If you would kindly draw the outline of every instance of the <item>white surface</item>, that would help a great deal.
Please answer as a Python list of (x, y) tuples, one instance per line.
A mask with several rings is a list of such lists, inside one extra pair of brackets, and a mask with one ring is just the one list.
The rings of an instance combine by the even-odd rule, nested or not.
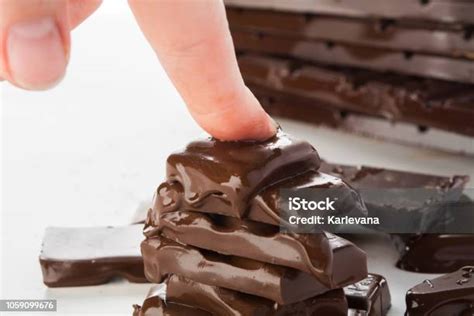
[[(163, 179), (166, 156), (202, 133), (192, 120), (174, 89), (166, 78), (153, 53), (144, 40), (123, 1), (108, 1), (91, 19), (74, 31), (71, 63), (66, 78), (56, 89), (45, 92), (26, 92), (1, 83), (2, 135), (2, 190), (1, 233), (1, 297), (13, 299), (26, 298), (34, 299), (49, 298), (58, 299), (58, 312), (51, 315), (92, 314), (130, 315), (133, 303), (141, 303), (150, 286), (117, 282), (101, 286), (77, 288), (47, 289), (42, 283), (38, 256), (45, 226), (79, 226), (122, 225), (128, 223), (140, 201), (151, 200), (154, 190)], [(363, 164), (447, 175), (467, 173), (474, 177), (474, 159), (384, 143), (351, 135), (347, 135), (292, 122), (281, 121), (283, 128), (288, 132), (311, 141), (324, 158), (336, 162)], [(425, 275), (404, 272), (393, 268), (397, 255), (387, 240), (382, 237), (362, 243), (368, 251), (370, 270), (386, 275), (393, 295), (394, 307), (390, 315), (402, 315), (404, 308), (404, 292), (411, 286), (424, 279)]]
[(104, 258), (125, 257), (141, 257), (140, 243), (143, 239), (143, 225), (127, 225), (114, 227), (106, 226), (82, 227), (70, 228), (72, 227), (49, 227), (45, 230), (40, 258), (50, 260), (92, 260)]

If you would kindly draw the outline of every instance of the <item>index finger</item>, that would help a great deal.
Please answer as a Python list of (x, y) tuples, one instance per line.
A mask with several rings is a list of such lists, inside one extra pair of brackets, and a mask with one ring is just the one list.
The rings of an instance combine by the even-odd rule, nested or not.
[(223, 2), (214, 0), (184, 0), (180, 1), (172, 0), (153, 1), (143, 0), (128, 0), (140, 27), (156, 53), (165, 70), (187, 105), (191, 114), (201, 127), (216, 138), (223, 140), (265, 139), (271, 137), (276, 131), (274, 123), (265, 112), (255, 97), (245, 85), (239, 70), (225, 13)]

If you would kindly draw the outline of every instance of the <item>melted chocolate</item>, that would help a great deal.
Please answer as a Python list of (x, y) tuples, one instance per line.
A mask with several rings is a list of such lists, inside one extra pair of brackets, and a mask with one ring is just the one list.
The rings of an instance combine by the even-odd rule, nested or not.
[[(280, 208), (279, 204), (281, 201), (280, 191), (283, 189), (301, 189), (305, 188), (326, 189), (327, 196), (337, 194), (338, 204), (337, 210), (339, 215), (351, 213), (354, 214), (366, 215), (366, 211), (365, 207), (358, 194), (349, 186), (338, 178), (326, 174), (310, 171), (268, 186), (264, 188), (250, 201), (244, 218), (259, 222), (275, 225), (280, 225), (285, 224), (280, 217)], [(182, 186), (178, 183), (165, 182), (159, 187), (155, 196), (153, 209), (151, 214), (155, 217), (162, 213), (171, 212), (181, 208), (188, 210), (223, 215), (231, 217), (242, 217), (233, 211), (230, 203), (220, 195), (213, 194), (208, 196), (196, 205), (187, 202), (184, 197)], [(155, 225), (158, 221), (156, 218), (147, 225)]]
[[(314, 277), (301, 271), (239, 257), (227, 256), (210, 251), (197, 249), (190, 246), (180, 244), (161, 237), (142, 241), (142, 252), (145, 264), (145, 273), (149, 281), (157, 283), (162, 282), (167, 275), (175, 274), (206, 284), (230, 289), (263, 297), (282, 304), (294, 303), (331, 290)], [(333, 262), (335, 289), (362, 279), (367, 275), (365, 254), (351, 243), (332, 235), (328, 235), (330, 241), (333, 248), (333, 257), (340, 259)]]
[(380, 316), (385, 316), (390, 308), (391, 304), (391, 296), (386, 279), (382, 276), (370, 273), (367, 278), (344, 288), (344, 292), (348, 302), (349, 307), (355, 315)]
[[(330, 287), (333, 282), (331, 278), (333, 255), (329, 242), (325, 234), (312, 234), (304, 235), (280, 233), (279, 227), (246, 220), (242, 221), (234, 218), (195, 212), (176, 211), (176, 212), (162, 214), (158, 221), (159, 234), (180, 243), (218, 252), (224, 254), (243, 257), (260, 261), (293, 268), (313, 275)], [(158, 232), (152, 231), (147, 237), (155, 236)]]
[(427, 315), (434, 316), (457, 315), (472, 315), (474, 300), (474, 266), (467, 266), (455, 272), (430, 280), (426, 280), (422, 283), (412, 288), (407, 292), (406, 297), (407, 310), (405, 315), (410, 316), (422, 316)]
[(229, 255), (242, 257), (286, 267), (290, 267), (313, 275), (324, 285), (333, 288), (345, 278), (342, 274), (342, 270), (334, 269), (334, 265), (339, 265), (351, 254), (358, 271), (365, 265), (365, 254), (351, 243), (329, 234), (287, 234), (281, 233), (279, 227), (251, 221), (242, 221), (228, 217), (192, 212), (177, 211), (177, 212), (163, 214), (159, 220), (158, 229), (146, 232), (149, 238), (160, 234), (169, 239), (185, 244)]
[(143, 261), (140, 252), (139, 245), (142, 237), (140, 224), (122, 227), (61, 228), (53, 227), (46, 230), (39, 259), (43, 275), (43, 281), (47, 286), (52, 287), (81, 286), (103, 284), (118, 276), (122, 277), (132, 282), (147, 282), (144, 275)]
[(312, 170), (315, 171), (319, 168), (320, 160), (317, 152), (309, 143), (292, 139), (280, 130), (277, 135), (264, 142), (225, 142), (214, 139), (208, 139), (190, 143), (183, 152), (170, 155), (167, 161), (167, 174), (168, 180), (167, 187), (159, 187), (158, 198), (162, 198), (163, 212), (172, 211), (180, 207), (179, 203), (174, 203), (173, 196), (168, 199), (170, 187), (175, 192), (182, 193), (186, 204), (195, 208), (199, 208), (201, 203), (211, 196), (221, 200), (226, 205), (234, 217), (244, 218), (251, 199), (267, 186)]
[(311, 122), (315, 120), (329, 126), (339, 126), (345, 118), (341, 116), (341, 111), (349, 111), (418, 125), (437, 128), (474, 137), (474, 128), (470, 122), (474, 121), (474, 94), (470, 85), (385, 74), (379, 74), (365, 70), (342, 69), (307, 65), (302, 66), (293, 61), (268, 57), (244, 56), (239, 57), (239, 64), (245, 81), (258, 96), (268, 97), (263, 100), (264, 105), (271, 113)]

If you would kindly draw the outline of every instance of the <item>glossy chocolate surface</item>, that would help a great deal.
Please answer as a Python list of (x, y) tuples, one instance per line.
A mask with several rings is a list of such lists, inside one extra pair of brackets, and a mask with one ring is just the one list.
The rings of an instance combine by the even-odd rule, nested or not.
[[(366, 211), (365, 207), (357, 192), (341, 180), (333, 176), (312, 171), (307, 172), (284, 180), (261, 189), (261, 191), (251, 199), (245, 208), (246, 212), (243, 216), (233, 211), (230, 203), (220, 195), (213, 194), (209, 195), (197, 204), (188, 203), (184, 196), (183, 187), (178, 183), (163, 182), (158, 189), (155, 196), (153, 209), (151, 214), (156, 217), (163, 213), (171, 212), (181, 209), (223, 215), (231, 217), (244, 218), (263, 223), (275, 225), (282, 225), (284, 224), (280, 216), (280, 207), (279, 203), (281, 202), (280, 190), (285, 189), (304, 189), (302, 188), (326, 189), (328, 196), (336, 194), (338, 199), (338, 214), (348, 214), (346, 213), (365, 215)], [(158, 222), (155, 218), (154, 223)], [(150, 225), (156, 225), (151, 222)]]
[(239, 56), (239, 65), (245, 81), (256, 94), (266, 96), (267, 100), (263, 103), (272, 113), (308, 121), (316, 120), (330, 126), (339, 126), (343, 120), (340, 112), (349, 111), (384, 118), (396, 122), (405, 122), (421, 126), (437, 128), (474, 137), (474, 127), (471, 123), (474, 119), (474, 93), (470, 85), (389, 74), (382, 74), (371, 71), (309, 65), (304, 65), (293, 60), (247, 55)]
[(169, 239), (185, 244), (229, 255), (238, 256), (292, 268), (306, 272), (313, 275), (326, 285), (331, 286), (332, 265), (333, 255), (328, 239), (324, 233), (302, 235), (280, 233), (280, 227), (247, 220), (240, 220), (235, 218), (196, 212), (177, 211), (175, 212), (162, 214), (157, 224), (158, 230), (150, 233), (146, 232), (148, 238), (160, 234)]
[(385, 316), (390, 308), (391, 304), (391, 296), (386, 279), (382, 276), (370, 273), (367, 278), (344, 288), (344, 292), (350, 309), (357, 315), (357, 313), (369, 316)]
[(401, 257), (397, 263), (397, 267), (409, 271), (425, 273), (449, 273), (467, 265), (474, 265), (474, 234), (426, 234), (417, 236), (394, 236), (401, 252)]
[(190, 143), (184, 151), (170, 155), (167, 161), (167, 187), (160, 187), (157, 198), (161, 198), (162, 212), (172, 211), (180, 207), (180, 203), (174, 203), (174, 194), (182, 192), (185, 203), (194, 208), (199, 208), (201, 203), (207, 198), (212, 196), (227, 205), (227, 209), (234, 217), (245, 218), (250, 200), (267, 186), (310, 171), (316, 171), (319, 167), (320, 162), (318, 154), (314, 148), (307, 142), (296, 140), (279, 130), (277, 135), (264, 142), (225, 142), (210, 138), (205, 140)]
[(156, 287), (152, 287), (148, 295), (144, 301), (142, 306), (136, 305), (133, 306), (134, 310), (133, 312), (133, 316), (212, 316), (212, 314), (197, 308), (175, 303), (169, 302), (164, 302), (154, 291)]
[(362, 279), (367, 275), (365, 253), (349, 242), (334, 236), (328, 236), (334, 248), (333, 255), (341, 258), (333, 263), (335, 287), (328, 288), (312, 275), (293, 269), (239, 257), (222, 255), (208, 250), (199, 250), (190, 246), (180, 244), (162, 237), (149, 238), (142, 243), (142, 252), (145, 264), (145, 273), (149, 281), (156, 283), (162, 282), (167, 275), (176, 274), (191, 279), (200, 283), (226, 288), (266, 298), (281, 304), (288, 304), (300, 301), (328, 291), (335, 288), (339, 288)]
[(398, 51), (420, 52), (431, 54), (439, 54), (454, 57), (474, 58), (474, 42), (469, 39), (471, 30), (469, 25), (458, 24), (449, 24), (423, 20), (389, 19), (372, 17), (366, 18), (359, 18), (344, 16), (338, 16), (281, 11), (235, 8), (237, 7), (227, 7), (227, 15), (231, 29), (268, 33), (295, 38), (299, 38), (356, 44), (373, 47), (386, 48)]
[[(334, 265), (339, 266), (351, 255), (357, 271), (361, 270), (366, 264), (365, 254), (353, 244), (331, 234), (322, 233), (318, 234), (307, 234), (281, 233), (279, 227), (252, 221), (241, 221), (233, 218), (194, 212), (177, 211), (172, 213), (166, 213), (161, 216), (156, 230), (152, 230), (147, 234), (149, 238), (160, 234), (168, 239), (201, 248), (228, 255), (236, 256), (296, 269), (312, 275), (329, 288), (333, 288), (342, 282), (345, 278), (343, 269), (334, 269)], [(351, 278), (355, 277), (348, 274), (347, 277)]]
[(39, 259), (43, 275), (43, 282), (50, 287), (60, 287), (94, 285), (106, 283), (115, 277), (122, 277), (132, 282), (147, 282), (144, 273), (143, 261), (140, 252), (140, 242), (142, 238), (142, 225), (132, 225), (121, 227), (108, 227), (66, 228), (52, 227), (47, 229), (43, 241), (41, 253)]
[(407, 305), (406, 316), (423, 316), (427, 315), (434, 316), (457, 315), (472, 315), (474, 300), (474, 266), (466, 266), (457, 271), (451, 273), (431, 280), (426, 280), (422, 283), (417, 285), (408, 291), (406, 295), (406, 303)]
[(179, 276), (173, 275), (166, 281), (167, 285), (167, 290), (166, 297), (167, 301), (195, 307), (208, 312), (213, 315), (232, 316), (255, 316), (300, 315), (316, 315), (347, 316), (347, 304), (344, 293), (341, 289), (333, 290), (321, 295), (291, 304), (281, 305), (263, 298), (227, 289), (203, 284)]
[(463, 59), (456, 59), (443, 56), (400, 52), (387, 49), (377, 48), (358, 45), (300, 39), (296, 39), (264, 33), (249, 32), (238, 30), (232, 30), (232, 36), (237, 52), (265, 54), (299, 59), (305, 61), (340, 66), (348, 66), (358, 68), (369, 69), (381, 72), (388, 72), (467, 83), (474, 83), (474, 65), (471, 60)]

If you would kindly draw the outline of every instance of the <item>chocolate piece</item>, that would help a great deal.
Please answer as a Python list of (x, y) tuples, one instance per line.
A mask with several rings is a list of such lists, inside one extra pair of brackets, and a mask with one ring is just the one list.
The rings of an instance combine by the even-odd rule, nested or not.
[[(264, 188), (252, 199), (246, 209), (246, 213), (243, 217), (233, 211), (229, 202), (220, 195), (213, 194), (209, 195), (197, 204), (189, 203), (183, 197), (183, 191), (182, 186), (178, 183), (174, 183), (166, 182), (160, 185), (155, 196), (153, 209), (151, 214), (155, 217), (162, 213), (173, 212), (180, 208), (193, 211), (204, 212), (229, 216), (245, 218), (255, 221), (275, 225), (286, 225), (280, 215), (280, 204), (282, 199), (280, 195), (280, 191), (286, 189), (295, 189), (311, 188), (323, 193), (328, 197), (337, 198), (337, 215), (346, 214), (356, 214), (365, 215), (366, 211), (365, 206), (356, 191), (339, 179), (331, 176), (313, 171), (310, 171), (282, 181)], [(150, 222), (149, 225), (157, 225)]]
[[(230, 289), (267, 298), (282, 304), (289, 304), (306, 299), (331, 290), (311, 275), (297, 270), (274, 265), (239, 257), (227, 256), (206, 250), (199, 250), (190, 246), (180, 244), (161, 237), (142, 241), (142, 252), (145, 264), (145, 273), (148, 280), (155, 283), (162, 282), (167, 275), (175, 274), (206, 284)], [(340, 261), (335, 259), (333, 264), (335, 288), (344, 286), (357, 281), (365, 277), (367, 273), (366, 268), (366, 258), (364, 253), (349, 242), (337, 237), (328, 236), (334, 248), (334, 258), (338, 257)]]
[(474, 58), (474, 42), (465, 38), (469, 35), (469, 27), (461, 24), (450, 24), (434, 22), (423, 20), (408, 20), (404, 19), (398, 20), (379, 18), (361, 18), (315, 14), (304, 14), (285, 11), (262, 10), (227, 7), (227, 15), (231, 29), (266, 33), (296, 38), (333, 42), (338, 42), (393, 50), (445, 55), (452, 57)]
[[(437, 232), (445, 230), (449, 221), (452, 219), (448, 202), (458, 202), (463, 189), (469, 178), (468, 176), (460, 176), (446, 177), (362, 166), (358, 167), (334, 164), (323, 162), (319, 170), (340, 177), (358, 191), (365, 203), (369, 212), (369, 216), (380, 217), (380, 224), (377, 228), (385, 232), (398, 233)], [(451, 228), (458, 231), (462, 227), (457, 226)]]
[[(320, 161), (317, 152), (309, 143), (292, 139), (286, 134), (279, 130), (275, 136), (265, 142), (226, 142), (213, 139), (191, 142), (183, 152), (170, 155), (167, 160), (167, 174), (169, 185), (173, 187), (175, 192), (183, 191), (183, 200), (192, 207), (199, 208), (201, 203), (211, 196), (221, 200), (226, 205), (229, 212), (235, 217), (244, 218), (250, 201), (258, 193), (267, 186), (312, 170), (317, 171)], [(173, 196), (169, 198), (165, 196), (162, 202), (166, 208), (162, 211), (171, 211), (180, 207), (179, 203), (173, 203)], [(166, 188), (159, 188), (160, 191)]]
[[(397, 267), (409, 271), (428, 273), (448, 273), (467, 265), (474, 265), (474, 234), (425, 234), (427, 235), (409, 236), (393, 236), (399, 244), (399, 249), (401, 252), (401, 257), (397, 263)], [(469, 223), (472, 225), (472, 219)]]
[[(385, 118), (394, 121), (401, 121), (429, 127), (434, 127), (474, 137), (474, 126), (468, 122), (474, 121), (474, 94), (470, 85), (434, 80), (415, 78), (405, 76), (380, 74), (372, 71), (307, 65), (303, 66), (292, 60), (244, 55), (239, 58), (239, 65), (246, 83), (257, 87), (256, 92), (271, 97), (279, 98), (281, 94), (289, 95), (284, 101), (288, 107), (299, 107), (303, 110), (308, 107), (308, 110), (300, 116), (309, 120), (318, 115), (324, 115), (323, 121), (329, 119), (329, 125), (338, 125), (342, 119), (339, 111), (352, 111)], [(287, 109), (290, 113), (298, 110)], [(328, 106), (336, 109), (327, 110)], [(311, 114), (310, 110), (317, 111)]]
[(144, 268), (139, 246), (142, 239), (142, 225), (129, 225), (131, 226), (117, 227), (65, 228), (53, 227), (47, 228), (44, 236), (41, 253), (39, 258), (43, 275), (43, 282), (50, 287), (80, 286), (102, 284), (117, 276), (121, 276), (132, 282), (147, 282), (144, 275)]
[(391, 296), (386, 279), (382, 276), (370, 273), (367, 278), (344, 288), (344, 292), (346, 296), (350, 310), (355, 315), (380, 316), (386, 315), (391, 305)]
[(197, 308), (185, 305), (175, 303), (167, 301), (166, 304), (157, 292), (161, 290), (161, 286), (159, 285), (151, 288), (142, 306), (136, 305), (133, 306), (134, 309), (133, 316), (179, 316), (183, 315), (190, 316), (212, 316), (212, 314)]
[(246, 220), (242, 221), (233, 218), (194, 212), (177, 211), (177, 212), (163, 214), (155, 224), (159, 228), (149, 230), (145, 232), (149, 238), (160, 234), (167, 238), (178, 242), (228, 255), (237, 256), (296, 269), (313, 275), (322, 283), (331, 288), (335, 287), (343, 279), (332, 266), (345, 259), (346, 255), (340, 252), (340, 248), (345, 253), (352, 251), (356, 253), (355, 258), (359, 258), (361, 266), (365, 264), (365, 257), (354, 245), (336, 238), (331, 235), (322, 233), (316, 234), (305, 234), (281, 233), (279, 227)]
[(147, 237), (152, 237), (158, 233), (167, 238), (185, 244), (229, 255), (242, 257), (293, 268), (313, 275), (324, 284), (330, 287), (333, 283), (332, 277), (332, 268), (333, 254), (328, 240), (325, 234), (288, 234), (280, 233), (280, 227), (246, 220), (241, 221), (235, 218), (194, 212), (177, 211), (170, 213), (164, 213), (158, 220), (158, 231), (147, 233)]
[(375, 16), (398, 19), (414, 19), (431, 20), (443, 22), (465, 22), (470, 23), (474, 22), (473, 5), (471, 1), (420, 0), (422, 1), (405, 0), (391, 1), (367, 0), (351, 1), (329, 0), (301, 0), (297, 1), (277, 0), (261, 0), (257, 1), (249, 0), (225, 0), (226, 5), (244, 8), (269, 9), (294, 12), (312, 13), (370, 18)]
[(255, 33), (233, 30), (232, 35), (237, 52), (268, 54), (299, 59), (305, 61), (341, 66), (346, 66), (371, 69), (381, 72), (392, 72), (409, 75), (470, 83), (474, 83), (474, 65), (471, 60), (447, 58), (443, 56), (406, 53), (384, 49), (350, 44), (328, 43), (322, 41), (298, 40), (285, 37), (261, 33)]
[(324, 294), (291, 304), (281, 305), (263, 298), (227, 289), (203, 284), (179, 276), (173, 275), (167, 281), (166, 301), (170, 302), (182, 304), (195, 307), (208, 312), (213, 315), (244, 316), (309, 315), (316, 315), (347, 316), (347, 304), (344, 293), (341, 289), (332, 290)]
[(405, 316), (422, 316), (427, 315), (434, 316), (457, 315), (472, 315), (474, 303), (474, 266), (467, 266), (455, 272), (430, 280), (426, 280), (422, 283), (417, 285), (409, 290), (406, 295), (406, 302), (407, 308)]

